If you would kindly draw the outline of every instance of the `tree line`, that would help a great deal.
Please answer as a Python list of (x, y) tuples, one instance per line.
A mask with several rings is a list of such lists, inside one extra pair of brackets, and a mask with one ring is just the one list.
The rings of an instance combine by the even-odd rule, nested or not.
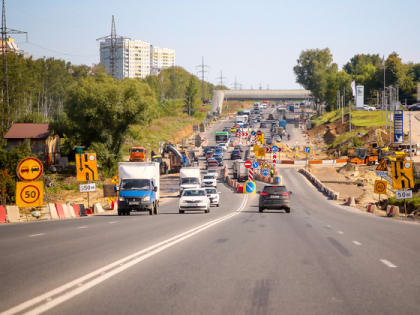
[(296, 76), (296, 82), (300, 84), (306, 89), (310, 90), (318, 103), (322, 103), (326, 105), (326, 110), (328, 111), (336, 109), (338, 90), (342, 96), (345, 90), (346, 103), (352, 100), (351, 82), (355, 81), (357, 85), (364, 85), (365, 89), (365, 104), (376, 104), (383, 90), (384, 84), (384, 66), (386, 87), (391, 86), (398, 88), (399, 99), (403, 101), (406, 99), (409, 104), (416, 102), (416, 82), (420, 82), (420, 63), (404, 63), (396, 52), (391, 53), (384, 61), (379, 54), (358, 54), (352, 57), (340, 70), (337, 64), (333, 62), (333, 56), (328, 47), (324, 49), (311, 49), (302, 51), (293, 70)]

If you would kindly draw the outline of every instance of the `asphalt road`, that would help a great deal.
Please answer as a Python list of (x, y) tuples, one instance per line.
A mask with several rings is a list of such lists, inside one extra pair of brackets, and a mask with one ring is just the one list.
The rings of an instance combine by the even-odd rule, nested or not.
[(222, 183), (217, 184), (222, 197), (221, 208), (211, 208), (210, 214), (196, 213), (181, 215), (177, 212), (178, 198), (171, 199), (161, 207), (161, 214), (157, 216), (135, 215), (129, 217), (102, 216), (60, 221), (0, 226), (0, 310), (9, 315), (22, 312), (61, 314), (418, 314), (420, 309), (420, 277), (417, 268), (420, 257), (420, 230), (418, 225), (370, 216), (338, 205), (326, 199), (318, 192), (294, 169), (281, 169), (286, 186), (293, 192), (291, 200), (292, 211), (289, 215), (281, 211), (258, 213), (258, 195), (235, 194)]

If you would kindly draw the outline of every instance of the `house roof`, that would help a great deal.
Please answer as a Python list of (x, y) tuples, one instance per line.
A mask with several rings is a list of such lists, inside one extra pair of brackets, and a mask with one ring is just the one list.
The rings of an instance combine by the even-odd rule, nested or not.
[(5, 133), (4, 139), (47, 139), (50, 134), (49, 129), (49, 123), (14, 123), (10, 128), (6, 134)]

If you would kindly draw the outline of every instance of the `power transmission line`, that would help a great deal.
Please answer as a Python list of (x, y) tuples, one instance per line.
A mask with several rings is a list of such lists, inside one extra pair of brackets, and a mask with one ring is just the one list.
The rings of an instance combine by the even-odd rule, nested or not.
[(200, 76), (201, 74), (201, 81), (202, 85), (201, 90), (202, 94), (201, 98), (203, 103), (205, 103), (205, 83), (204, 85), (205, 79), (205, 74), (209, 72), (208, 71), (209, 66), (204, 64), (204, 56), (202, 56), (202, 61), (201, 65), (199, 65), (195, 66), (201, 69), (198, 72)]
[(120, 39), (130, 39), (122, 36), (118, 36), (116, 32), (116, 28), (115, 24), (114, 15), (112, 15), (111, 32), (111, 34), (97, 39), (97, 41), (101, 41), (102, 40), (106, 42), (108, 40), (110, 43), (110, 55), (109, 59), (110, 69), (109, 68), (112, 77), (116, 78), (116, 63), (118, 58), (117, 55), (117, 41)]
[(222, 86), (220, 87), (224, 86), (223, 80), (227, 78), (223, 76), (223, 72), (221, 70), (220, 72), (220, 76), (216, 78), (219, 80), (219, 86)]
[(235, 79), (232, 85), (234, 90), (242, 89), (242, 84), (241, 84), (237, 82), (237, 78), (235, 76)]
[[(2, 107), (1, 130), (2, 135), (5, 131), (5, 127), (9, 128), (10, 120), (10, 107), (8, 85), (8, 54), (10, 50), (9, 48), (8, 41), (9, 35), (14, 34), (26, 34), (26, 40), (27, 42), (28, 32), (7, 28), (6, 21), (6, 17), (5, 0), (2, 0), (2, 19), (1, 34), (2, 46), (1, 48), (3, 64), (3, 74), (2, 97)], [(5, 126), (5, 116), (7, 116), (7, 126)], [(7, 111), (5, 114), (5, 106)]]

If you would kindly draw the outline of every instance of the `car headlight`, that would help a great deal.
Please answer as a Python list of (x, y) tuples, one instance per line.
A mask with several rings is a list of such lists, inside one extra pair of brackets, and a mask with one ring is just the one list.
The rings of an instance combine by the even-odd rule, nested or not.
[(125, 198), (123, 197), (119, 197), (119, 201), (125, 201)]
[(147, 201), (150, 201), (150, 196), (149, 195), (145, 197), (144, 196), (143, 201), (149, 202)]

